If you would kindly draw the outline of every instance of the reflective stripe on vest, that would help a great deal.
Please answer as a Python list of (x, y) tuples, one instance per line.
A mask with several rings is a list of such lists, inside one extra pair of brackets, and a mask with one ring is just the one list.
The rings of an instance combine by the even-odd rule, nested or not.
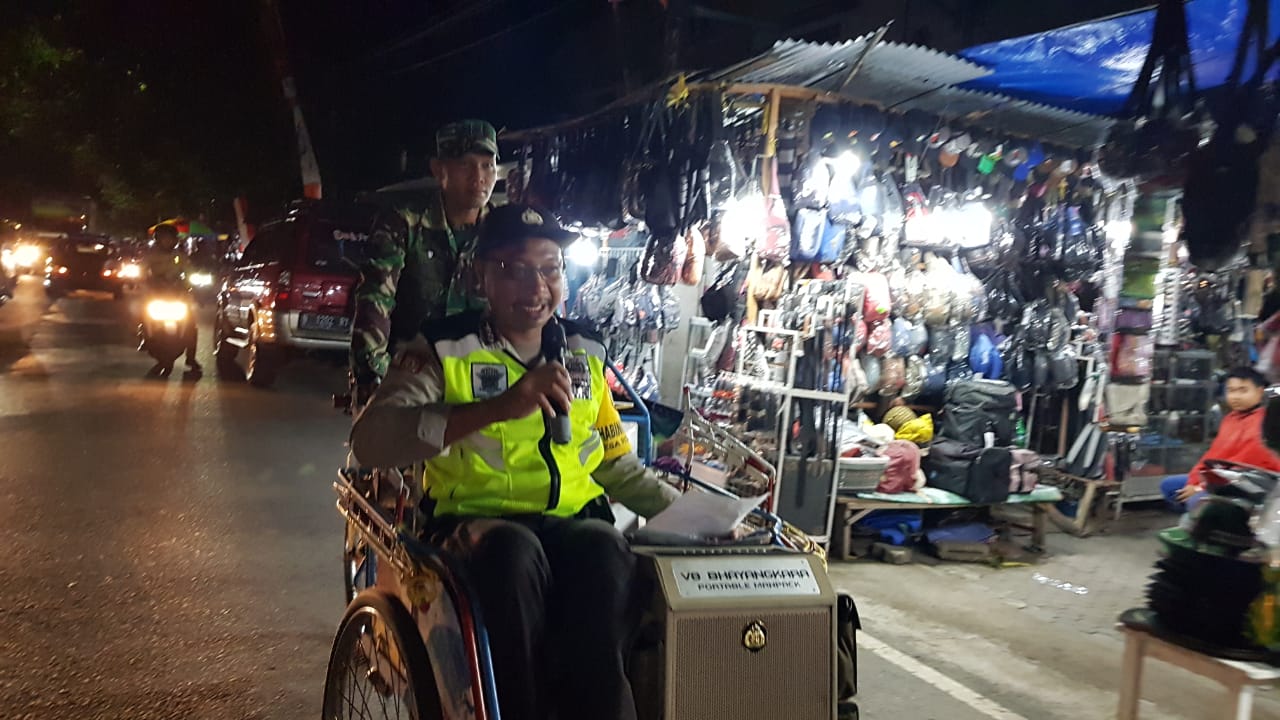
[[(569, 357), (567, 365), (574, 380), (575, 395), (571, 410), (572, 440), (566, 445), (554, 445), (545, 435), (545, 423), (540, 410), (524, 418), (492, 425), (456, 442), (427, 464), (428, 490), (436, 505), (436, 514), (490, 516), (521, 514), (547, 514), (569, 518), (604, 491), (591, 479), (591, 472), (604, 460), (604, 445), (595, 426), (605, 394), (609, 391), (604, 378), (604, 347), (575, 334), (568, 338)], [(444, 402), (451, 405), (466, 404), (500, 395), (525, 375), (526, 367), (505, 350), (485, 347), (474, 333), (459, 340), (438, 341), (435, 345), (443, 367)]]

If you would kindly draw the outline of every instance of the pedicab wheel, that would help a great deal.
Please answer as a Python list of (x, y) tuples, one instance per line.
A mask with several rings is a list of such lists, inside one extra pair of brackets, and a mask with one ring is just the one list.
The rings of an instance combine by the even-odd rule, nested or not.
[(377, 556), (368, 546), (364, 539), (351, 523), (347, 523), (344, 542), (343, 560), (345, 603), (349, 605), (360, 592), (374, 586), (376, 578)]
[(380, 718), (415, 720), (443, 720), (443, 714), (432, 667), (417, 628), (410, 615), (400, 602), (375, 588), (360, 593), (345, 613), (334, 642), (327, 673), (324, 693), (323, 720), (369, 720)]

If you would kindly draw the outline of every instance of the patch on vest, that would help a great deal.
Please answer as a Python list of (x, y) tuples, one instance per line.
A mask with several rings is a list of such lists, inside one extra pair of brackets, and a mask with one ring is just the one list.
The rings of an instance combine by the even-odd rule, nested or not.
[(508, 388), (508, 374), (506, 365), (498, 363), (476, 363), (471, 366), (472, 382), (472, 395), (477, 399), (488, 399), (503, 394)]
[(586, 356), (572, 355), (566, 358), (566, 367), (571, 379), (574, 399), (590, 400), (592, 396), (590, 367)]

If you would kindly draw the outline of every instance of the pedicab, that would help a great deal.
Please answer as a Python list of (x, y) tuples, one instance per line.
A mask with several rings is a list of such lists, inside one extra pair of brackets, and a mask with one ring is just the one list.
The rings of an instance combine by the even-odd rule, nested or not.
[[(858, 617), (851, 598), (836, 594), (827, 577), (824, 550), (806, 535), (764, 509), (768, 500), (753, 508), (731, 538), (705, 541), (637, 531), (628, 535), (648, 601), (629, 656), (628, 670), (640, 720), (721, 720), (738, 717), (774, 717), (795, 720), (844, 720), (857, 717), (853, 634)], [(484, 616), (468, 584), (466, 568), (440, 548), (421, 539), (414, 524), (411, 483), (404, 483), (391, 502), (356, 471), (344, 469), (335, 485), (338, 511), (346, 520), (345, 576), (349, 602), (333, 643), (324, 690), (324, 720), (356, 718), (412, 718), (418, 720), (498, 720), (501, 716)], [(776, 468), (727, 432), (690, 408), (686, 391), (682, 421), (671, 442), (679, 452), (654, 466), (666, 480), (687, 493), (711, 493), (737, 498), (732, 489), (772, 492), (777, 478)], [(694, 466), (719, 468), (727, 480), (722, 486), (693, 477)]]

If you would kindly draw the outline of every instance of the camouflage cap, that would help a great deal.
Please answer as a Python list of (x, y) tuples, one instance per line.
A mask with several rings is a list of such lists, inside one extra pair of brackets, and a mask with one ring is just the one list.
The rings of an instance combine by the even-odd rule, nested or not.
[(464, 120), (446, 124), (436, 133), (437, 153), (439, 158), (457, 158), (469, 152), (479, 152), (493, 154), (496, 160), (498, 153), (498, 148), (495, 128), (489, 123), (482, 120)]
[(529, 239), (536, 238), (548, 239), (562, 246), (567, 244), (578, 237), (577, 233), (562, 228), (554, 216), (548, 213), (526, 205), (505, 205), (493, 208), (485, 217), (481, 224), (475, 250), (476, 257), (485, 257), (497, 250), (520, 244)]

